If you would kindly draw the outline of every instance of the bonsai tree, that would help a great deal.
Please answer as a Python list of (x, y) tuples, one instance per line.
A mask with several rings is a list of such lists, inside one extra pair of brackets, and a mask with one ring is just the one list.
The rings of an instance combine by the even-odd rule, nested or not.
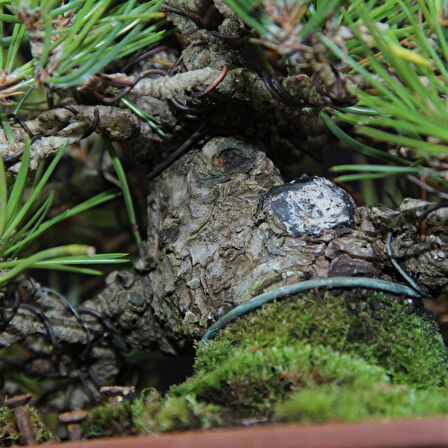
[[(196, 349), (195, 374), (163, 396), (155, 390), (138, 394), (135, 400), (94, 409), (84, 423), (84, 434), (94, 436), (285, 420), (314, 421), (446, 414), (446, 349), (434, 322), (422, 308), (422, 299), (439, 297), (447, 288), (446, 174), (445, 161), (447, 135), (444, 124), (447, 72), (446, 7), (443, 2), (396, 0), (360, 2), (301, 0), (280, 1), (228, 0), (40, 2), (31, 0), (2, 2), (1, 112), (0, 217), (2, 312), (2, 347), (24, 346), (30, 356), (1, 362), (29, 375), (52, 378), (48, 401), (59, 411), (98, 404), (100, 387), (114, 383), (124, 361), (120, 353), (135, 349), (178, 353)], [(136, 247), (131, 267), (110, 273), (101, 292), (75, 307), (66, 297), (34, 280), (28, 269), (55, 269), (94, 274), (88, 263), (122, 263), (124, 252), (93, 256), (92, 247), (74, 245), (36, 249), (37, 236), (61, 221), (116, 197), (120, 190)], [(80, 148), (88, 154), (78, 175), (48, 182), (59, 160), (68, 166)], [(336, 152), (335, 164), (349, 157), (350, 164), (332, 166), (333, 172), (353, 172), (335, 178), (327, 171)], [(6, 376), (5, 393), (18, 392), (16, 377)], [(10, 424), (0, 437), (18, 440), (17, 430)], [(76, 202), (80, 204), (53, 217), (51, 210)], [(20, 259), (18, 250), (30, 252)], [(41, 440), (51, 437), (41, 430)]]

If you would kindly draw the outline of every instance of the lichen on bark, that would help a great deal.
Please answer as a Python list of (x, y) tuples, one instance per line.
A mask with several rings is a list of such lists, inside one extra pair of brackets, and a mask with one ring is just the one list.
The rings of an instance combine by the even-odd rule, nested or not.
[[(315, 182), (315, 178), (302, 178), (295, 184), (284, 184), (279, 173), (266, 155), (248, 144), (234, 138), (217, 138), (209, 141), (202, 149), (192, 151), (167, 170), (153, 183), (148, 201), (149, 224), (147, 241), (143, 244), (135, 275), (112, 275), (109, 286), (99, 297), (98, 307), (120, 328), (126, 329), (134, 346), (147, 347), (157, 343), (169, 351), (187, 346), (202, 336), (211, 323), (230, 309), (259, 293), (286, 284), (312, 278), (342, 275), (360, 275), (396, 281), (401, 277), (393, 269), (386, 247), (388, 235), (399, 227), (403, 231), (392, 240), (393, 253), (424, 289), (433, 292), (446, 288), (445, 263), (433, 260), (428, 253), (445, 251), (444, 216), (431, 217), (432, 230), (424, 243), (419, 240), (418, 216), (425, 204), (404, 202), (401, 211), (382, 207), (356, 207), (346, 193), (327, 181), (316, 180), (345, 201), (346, 211), (339, 203), (337, 212), (347, 217), (337, 222), (324, 196), (325, 214), (309, 205), (306, 188), (299, 194), (304, 183)], [(335, 417), (340, 420), (446, 414), (448, 410), (443, 398), (447, 392), (446, 349), (433, 321), (412, 301), (358, 289), (333, 296), (320, 291), (269, 305), (234, 322), (213, 341), (198, 345), (194, 376), (169, 391), (166, 397), (139, 401), (134, 431), (152, 432), (202, 427), (191, 406), (191, 401), (206, 411), (208, 425), (219, 426), (284, 420), (295, 421), (325, 420), (332, 417), (329, 408), (343, 395), (353, 400), (359, 392), (358, 414), (345, 405)], [(281, 200), (305, 213), (279, 213), (284, 208), (272, 203)], [(132, 318), (123, 317), (126, 310), (134, 309), (136, 296), (141, 310)], [(304, 222), (307, 213), (323, 221), (318, 232), (315, 221)], [(315, 413), (314, 396), (322, 413)]]
[[(340, 276), (362, 276), (394, 281), (403, 281), (394, 267), (387, 249), (388, 235), (392, 232), (391, 248), (396, 259), (427, 294), (441, 294), (447, 287), (447, 239), (444, 215), (429, 215), (426, 239), (421, 242), (418, 217), (427, 203), (404, 203), (399, 211), (382, 206), (356, 207), (348, 194), (327, 180), (316, 177), (285, 185), (279, 172), (263, 151), (241, 140), (233, 138), (213, 138), (201, 148), (195, 148), (163, 172), (150, 186), (148, 201), (148, 236), (140, 249), (140, 259), (135, 263), (135, 272), (115, 272), (108, 277), (105, 288), (95, 301), (86, 302), (83, 306), (97, 310), (116, 327), (130, 347), (145, 348), (159, 347), (172, 353), (200, 338), (214, 321), (236, 306), (259, 294), (283, 285), (310, 279)], [(48, 311), (57, 339), (71, 343), (85, 343), (85, 333), (73, 317), (60, 315), (60, 311), (43, 295), (36, 298)], [(25, 310), (20, 310), (0, 337), (0, 344), (9, 345), (35, 333), (45, 335), (45, 328), (40, 320)], [(84, 316), (94, 334), (101, 331), (101, 326), (95, 317)], [(327, 200), (330, 193), (340, 199)]]
[[(147, 346), (159, 339), (162, 329), (164, 346), (181, 347), (201, 337), (209, 326), (227, 311), (256, 295), (279, 286), (309, 279), (339, 276), (363, 276), (398, 281), (400, 275), (394, 271), (386, 249), (387, 235), (400, 224), (402, 232), (393, 239), (392, 246), (395, 255), (425, 291), (440, 293), (446, 285), (446, 237), (443, 226), (436, 224), (424, 242), (420, 242), (416, 214), (419, 209), (408, 208), (405, 217), (401, 220), (399, 212), (383, 207), (356, 207), (348, 194), (330, 182), (319, 178), (304, 179), (292, 184), (284, 184), (279, 172), (265, 154), (245, 142), (231, 138), (214, 138), (200, 150), (191, 152), (175, 163), (153, 183), (148, 201), (148, 237), (140, 249), (141, 257), (135, 266), (140, 273), (131, 282), (133, 291), (140, 289), (145, 297), (142, 318), (146, 315), (146, 327), (133, 326), (133, 343)], [(113, 320), (119, 326), (128, 293), (125, 286), (113, 282), (99, 297), (99, 309), (109, 316), (113, 307), (119, 310)], [(292, 207), (301, 213), (290, 213)]]

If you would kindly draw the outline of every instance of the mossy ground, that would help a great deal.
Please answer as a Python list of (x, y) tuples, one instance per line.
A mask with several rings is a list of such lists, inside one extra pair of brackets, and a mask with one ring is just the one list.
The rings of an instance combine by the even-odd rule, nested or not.
[[(17, 428), (14, 413), (6, 407), (0, 407), (0, 446), (12, 446), (20, 444), (20, 434)], [(55, 436), (51, 432), (47, 430), (45, 426), (40, 419), (38, 413), (33, 408), (29, 407), (31, 422), (34, 430), (35, 438), (38, 443), (44, 443), (55, 439)]]
[[(191, 428), (204, 428), (242, 423), (246, 419), (261, 421), (353, 421), (371, 418), (392, 418), (448, 414), (448, 379), (446, 362), (448, 353), (435, 324), (421, 312), (410, 312), (406, 302), (378, 294), (366, 298), (340, 297), (317, 293), (306, 297), (293, 298), (268, 305), (258, 311), (239, 319), (220, 332), (216, 339), (203, 344), (198, 344), (194, 374), (182, 384), (173, 387), (164, 398), (153, 392), (142, 396), (132, 404), (124, 405), (119, 422), (119, 433), (138, 432), (150, 433)], [(117, 420), (105, 407), (94, 411), (103, 415), (102, 420), (94, 417), (94, 412), (84, 426), (85, 435), (110, 435), (111, 421)], [(108, 430), (101, 432), (102, 422)]]

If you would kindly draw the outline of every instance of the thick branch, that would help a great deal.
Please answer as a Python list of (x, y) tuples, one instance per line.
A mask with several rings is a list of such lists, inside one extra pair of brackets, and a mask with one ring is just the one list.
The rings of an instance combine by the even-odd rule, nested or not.
[[(391, 251), (402, 268), (429, 294), (441, 294), (448, 286), (448, 242), (444, 214), (430, 215), (428, 233), (422, 243), (417, 218), (426, 204), (403, 202), (402, 212), (383, 207), (356, 207), (349, 195), (326, 179), (304, 176), (295, 183), (284, 185), (277, 170), (265, 154), (242, 142), (231, 138), (216, 138), (208, 142), (201, 150), (189, 153), (166, 170), (152, 186), (148, 205), (149, 219), (148, 238), (141, 248), (141, 258), (136, 266), (141, 274), (115, 273), (109, 276), (106, 287), (95, 303), (89, 304), (111, 321), (130, 346), (147, 348), (158, 345), (167, 351), (201, 337), (214, 321), (234, 307), (256, 295), (283, 285), (310, 279), (341, 276), (362, 276), (404, 283), (399, 272), (394, 268), (387, 250), (388, 235), (392, 232)], [(31, 316), (20, 313), (9, 325), (1, 340), (6, 345), (22, 339), (29, 331), (45, 332), (35, 317), (32, 324), (24, 324)], [(58, 338), (69, 342), (84, 341), (84, 335), (72, 318), (61, 318), (57, 310), (50, 318)]]

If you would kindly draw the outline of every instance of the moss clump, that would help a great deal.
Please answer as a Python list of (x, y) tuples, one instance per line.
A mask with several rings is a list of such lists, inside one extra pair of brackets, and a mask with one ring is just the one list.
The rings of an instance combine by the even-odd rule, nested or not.
[(285, 397), (286, 393), (292, 390), (336, 381), (340, 385), (369, 386), (382, 381), (388, 381), (383, 368), (369, 364), (361, 359), (342, 354), (328, 347), (310, 345), (297, 342), (281, 347), (269, 347), (259, 350), (248, 350), (244, 348), (234, 348), (232, 356), (222, 361), (219, 366), (210, 371), (200, 370), (184, 383), (171, 389), (171, 394), (184, 396), (193, 394), (199, 399), (229, 406), (249, 414), (258, 413), (269, 413), (273, 403), (277, 402)]
[(87, 418), (82, 424), (82, 432), (84, 436), (89, 438), (100, 437), (110, 437), (122, 434), (135, 434), (137, 431), (133, 422), (134, 406), (138, 406), (140, 400), (136, 400), (135, 404), (126, 401), (116, 407), (112, 407), (109, 405), (102, 406), (92, 409), (89, 413)]
[(19, 443), (20, 439), (20, 435), (16, 426), (14, 415), (8, 408), (4, 407), (0, 407), (0, 446), (11, 446)]
[[(296, 398), (290, 403), (313, 403), (312, 395), (325, 401), (327, 388), (334, 391), (326, 403), (330, 410), (335, 392), (339, 390), (352, 398), (362, 391), (366, 402), (372, 401), (384, 385), (388, 385), (391, 397), (399, 397), (404, 404), (413, 400), (420, 411), (417, 415), (440, 413), (443, 406), (426, 405), (421, 401), (425, 393), (417, 393), (418, 389), (431, 389), (431, 396), (448, 396), (445, 387), (448, 382), (446, 363), (447, 351), (434, 323), (421, 314), (410, 313), (405, 304), (382, 294), (377, 294), (364, 300), (331, 296), (327, 294), (320, 297), (312, 296), (271, 304), (235, 322), (220, 333), (216, 339), (198, 347), (195, 374), (184, 383), (173, 388), (170, 393), (181, 396), (188, 394), (207, 402), (217, 403), (250, 415), (261, 414), (271, 419), (273, 406), (288, 399), (291, 392), (299, 390), (306, 400)], [(386, 403), (383, 410), (373, 409), (371, 413), (360, 410), (358, 420), (371, 416), (401, 416), (387, 409)], [(297, 413), (292, 419), (302, 420), (302, 413)], [(394, 384), (407, 384), (407, 388), (392, 386)], [(279, 410), (277, 417), (284, 415)]]
[(215, 340), (198, 347), (197, 358), (195, 366), (197, 372), (210, 371), (222, 364), (224, 360), (234, 355), (236, 347), (252, 352), (269, 347), (284, 347), (297, 341), (314, 345), (322, 345), (343, 353), (359, 356), (369, 363), (384, 367), (393, 382), (412, 385), (422, 388), (448, 384), (448, 379), (446, 363), (448, 353), (434, 322), (421, 313), (410, 313), (406, 304), (401, 303), (394, 298), (379, 293), (365, 299), (354, 300), (350, 298), (336, 297), (327, 294), (320, 297), (316, 295), (273, 303), (235, 322), (220, 333)]
[[(8, 407), (0, 407), (0, 446), (12, 446), (20, 444), (20, 434), (16, 425), (16, 422), (14, 414)], [(56, 439), (56, 438), (44, 425), (35, 409), (29, 406), (27, 407), (30, 413), (30, 417), (36, 441), (40, 444)]]
[[(236, 424), (240, 424), (246, 419), (305, 421), (345, 420), (354, 421), (370, 418), (392, 418), (448, 414), (448, 380), (446, 362), (448, 353), (434, 323), (422, 313), (410, 313), (405, 302), (379, 294), (364, 298), (334, 297), (328, 294), (316, 294), (270, 304), (237, 320), (219, 333), (216, 339), (198, 346), (194, 374), (182, 384), (172, 387), (164, 398), (154, 391), (139, 398), (128, 409), (132, 415), (124, 418), (134, 431), (150, 433)], [(110, 426), (113, 419), (108, 415), (104, 424)], [(119, 425), (121, 433), (129, 433), (124, 426)]]
[(89, 412), (89, 416), (82, 425), (83, 435), (88, 438), (99, 437), (109, 437), (127, 434), (144, 433), (148, 434), (197, 428), (207, 429), (221, 424), (220, 407), (199, 402), (193, 397), (178, 397), (170, 396), (163, 398), (155, 389), (148, 389), (132, 402), (125, 402), (114, 408), (109, 405), (98, 407)]
[(422, 390), (400, 385), (392, 385), (385, 383), (379, 383), (371, 387), (363, 388), (342, 386), (333, 384), (307, 388), (293, 394), (286, 400), (275, 406), (275, 419), (283, 421), (319, 422), (332, 421), (356, 421), (375, 418), (388, 418), (386, 419), (432, 416), (448, 414), (448, 393), (437, 389)]
[(213, 405), (209, 405), (199, 402), (193, 397), (189, 396), (181, 397), (168, 396), (164, 400), (156, 391), (152, 391), (148, 398), (143, 405), (138, 415), (134, 415), (134, 419), (139, 430), (144, 433), (151, 434), (161, 432), (198, 428), (206, 429), (220, 425), (220, 410), (219, 406)]

